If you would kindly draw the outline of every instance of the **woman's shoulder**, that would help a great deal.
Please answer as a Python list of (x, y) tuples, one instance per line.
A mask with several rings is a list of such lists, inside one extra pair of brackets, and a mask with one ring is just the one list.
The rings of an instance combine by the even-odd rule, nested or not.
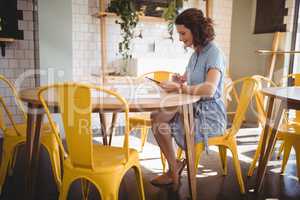
[(210, 53), (217, 54), (223, 54), (222, 50), (220, 48), (217, 43), (212, 41), (213, 42), (210, 42), (208, 43), (209, 47), (208, 46), (207, 51), (210, 55)]

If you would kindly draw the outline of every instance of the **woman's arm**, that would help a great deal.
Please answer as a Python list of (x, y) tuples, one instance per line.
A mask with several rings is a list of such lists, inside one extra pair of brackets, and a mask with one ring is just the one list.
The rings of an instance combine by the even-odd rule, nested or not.
[(220, 71), (217, 69), (210, 69), (207, 73), (206, 81), (203, 83), (196, 85), (191, 86), (185, 85), (180, 84), (180, 83), (168, 81), (165, 81), (160, 84), (159, 85), (167, 92), (176, 92), (176, 91), (188, 94), (195, 95), (199, 95), (203, 96), (212, 97), (214, 94), (217, 88), (221, 75)]
[(221, 75), (220, 71), (217, 69), (210, 69), (207, 73), (206, 79), (205, 82), (200, 84), (191, 86), (185, 85), (182, 86), (182, 92), (188, 94), (195, 95), (199, 95), (203, 96), (212, 97), (215, 93), (220, 79)]

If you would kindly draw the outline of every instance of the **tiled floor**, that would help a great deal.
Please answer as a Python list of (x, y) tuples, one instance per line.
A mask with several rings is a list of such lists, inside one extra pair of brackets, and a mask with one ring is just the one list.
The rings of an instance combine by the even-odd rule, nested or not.
[[(245, 177), (257, 144), (259, 129), (243, 129), (238, 134), (237, 139), (239, 147), (240, 159), (245, 182), (247, 186), (247, 195), (240, 194), (233, 167), (230, 152), (228, 155), (228, 176), (223, 176), (221, 172), (221, 167), (218, 154), (215, 148), (211, 148), (209, 154), (202, 157), (197, 177), (197, 184), (198, 200), (211, 200), (215, 199), (222, 200), (230, 200), (245, 199), (249, 200), (260, 199), (300, 200), (300, 184), (296, 175), (296, 167), (294, 155), (291, 156), (284, 176), (279, 174), (281, 163), (280, 161), (272, 160), (269, 164), (263, 191), (258, 195), (252, 192), (255, 181), (255, 176), (249, 178)], [(154, 200), (181, 199), (188, 199), (188, 189), (186, 171), (184, 171), (181, 181), (181, 185), (178, 192), (171, 191), (165, 188), (158, 188), (151, 185), (150, 180), (162, 171), (159, 153), (159, 149), (155, 144), (151, 135), (140, 156), (143, 174), (146, 199)], [(7, 179), (1, 199), (14, 200), (18, 200), (23, 199), (22, 192), (24, 176), (24, 148), (21, 146), (13, 176), (11, 176)], [(50, 163), (46, 154), (42, 150), (42, 155), (40, 161), (40, 169), (38, 177), (37, 192), (36, 199), (57, 199), (58, 193), (51, 175)], [(121, 185), (120, 190), (119, 199), (124, 200), (134, 200), (138, 198), (133, 171), (129, 171), (126, 175)], [(81, 198), (81, 190), (79, 182), (75, 182), (72, 187), (69, 193), (69, 199), (76, 200)], [(131, 136), (130, 141), (131, 146), (139, 149), (140, 141), (137, 136)], [(93, 188), (88, 199), (101, 199)], [(121, 144), (122, 136), (116, 136), (113, 140), (115, 144)]]

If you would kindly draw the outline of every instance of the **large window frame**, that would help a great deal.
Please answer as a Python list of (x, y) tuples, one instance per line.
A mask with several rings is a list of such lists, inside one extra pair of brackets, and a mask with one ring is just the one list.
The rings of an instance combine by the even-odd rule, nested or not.
[[(300, 0), (295, 0), (295, 7), (293, 25), (292, 37), (291, 46), (291, 51), (300, 51), (300, 14), (299, 10), (300, 4)], [(289, 70), (288, 72), (289, 74), (294, 73), (300, 73), (300, 54), (291, 54), (289, 64)], [(290, 81), (289, 84), (290, 86)]]

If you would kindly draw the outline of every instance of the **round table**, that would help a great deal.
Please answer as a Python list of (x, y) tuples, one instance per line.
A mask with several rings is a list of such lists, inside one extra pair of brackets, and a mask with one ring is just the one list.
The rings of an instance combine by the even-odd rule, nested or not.
[[(268, 103), (266, 123), (264, 128), (262, 146), (261, 153), (259, 161), (257, 176), (256, 185), (256, 190), (257, 192), (261, 191), (263, 184), (263, 180), (265, 176), (267, 167), (267, 163), (270, 159), (272, 150), (274, 147), (276, 140), (277, 131), (279, 127), (283, 112), (284, 109), (291, 109), (300, 110), (300, 87), (271, 87), (267, 88), (263, 88), (261, 91), (263, 94), (269, 97)], [(274, 105), (274, 100), (276, 99), (280, 101), (279, 108), (275, 116), (275, 120), (269, 137), (268, 132), (271, 122), (271, 118)]]
[[(192, 104), (199, 100), (201, 96), (195, 96), (184, 94), (162, 93), (157, 97), (148, 97), (127, 99), (130, 112), (149, 112), (161, 110), (169, 110), (180, 109), (185, 131), (187, 148), (186, 151), (188, 174), (188, 179), (191, 198), (196, 200), (196, 183), (194, 163), (194, 139), (192, 129), (194, 120), (193, 113), (193, 108)], [(27, 157), (26, 162), (26, 195), (27, 199), (33, 199), (36, 175), (38, 168), (38, 161), (40, 145), (40, 129), (43, 117), (42, 106), (37, 95), (39, 87), (31, 89), (26, 89), (19, 92), (20, 99), (28, 104), (28, 111), (26, 143), (26, 153)], [(114, 112), (112, 113), (123, 112), (120, 103), (108, 97), (98, 98), (100, 97), (93, 97), (92, 102), (93, 112), (97, 112), (101, 113), (108, 112)], [(34, 125), (35, 120), (35, 131), (31, 130)], [(36, 110), (40, 110), (40, 112), (36, 112)]]

